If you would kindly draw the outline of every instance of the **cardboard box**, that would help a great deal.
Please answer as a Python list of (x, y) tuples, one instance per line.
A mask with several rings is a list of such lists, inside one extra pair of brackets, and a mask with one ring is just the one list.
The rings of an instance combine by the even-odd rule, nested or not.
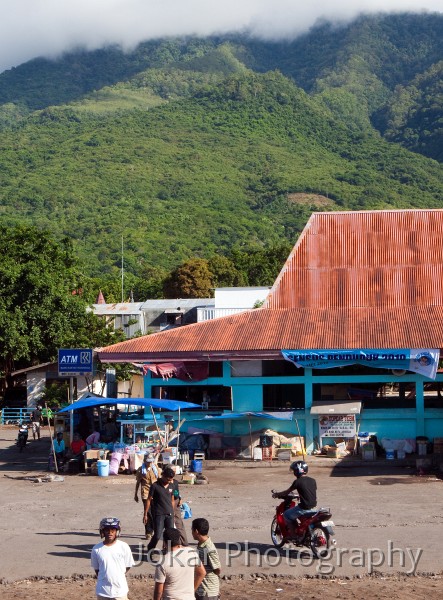
[(183, 474), (181, 482), (183, 484), (194, 484), (196, 477), (197, 476), (193, 473), (187, 473)]
[(365, 460), (369, 460), (371, 461), (376, 459), (376, 454), (375, 449), (369, 447), (364, 447), (362, 450), (362, 459)]
[(339, 449), (336, 447), (332, 447), (332, 446), (327, 448), (327, 456), (331, 458), (338, 458), (339, 456)]
[(342, 442), (337, 443), (337, 448), (338, 454), (341, 458), (342, 457), (347, 455), (346, 447), (346, 444), (344, 441)]

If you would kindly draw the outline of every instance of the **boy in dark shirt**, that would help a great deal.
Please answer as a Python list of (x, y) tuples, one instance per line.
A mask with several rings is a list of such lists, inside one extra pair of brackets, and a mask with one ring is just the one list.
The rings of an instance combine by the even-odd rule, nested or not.
[(174, 528), (174, 513), (175, 505), (178, 501), (179, 494), (177, 482), (174, 482), (175, 473), (171, 467), (165, 467), (160, 478), (151, 485), (148, 498), (146, 502), (143, 521), (146, 525), (148, 518), (149, 509), (152, 504), (152, 513), (154, 533), (148, 545), (148, 552), (156, 547), (158, 540), (161, 538), (164, 528)]

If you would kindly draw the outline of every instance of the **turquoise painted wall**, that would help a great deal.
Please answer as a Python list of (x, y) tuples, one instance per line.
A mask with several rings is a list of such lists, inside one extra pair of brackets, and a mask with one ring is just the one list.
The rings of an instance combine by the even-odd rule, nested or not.
[(442, 411), (435, 410), (427, 412), (425, 420), (424, 435), (428, 437), (431, 441), (436, 437), (443, 437), (443, 416)]
[[(326, 369), (321, 376), (313, 375), (312, 369), (305, 369), (304, 375), (295, 377), (289, 376), (257, 377), (240, 377), (232, 376), (229, 362), (225, 361), (223, 365), (223, 376), (192, 383), (193, 386), (221, 385), (231, 387), (234, 412), (263, 411), (263, 384), (303, 384), (305, 388), (305, 410), (298, 410), (294, 412), (301, 435), (305, 437), (308, 453), (314, 449), (314, 438), (318, 438), (318, 420), (310, 414), (314, 384), (347, 384), (357, 386), (367, 383), (389, 383), (393, 381), (416, 383), (416, 409), (365, 409), (360, 418), (360, 431), (375, 433), (379, 439), (385, 437), (394, 438), (414, 438), (420, 435), (425, 435), (432, 439), (436, 437), (443, 437), (443, 409), (424, 409), (423, 390), (423, 383), (428, 380), (419, 375), (409, 374), (397, 378), (388, 372), (384, 375), (344, 376), (328, 375)], [(235, 435), (246, 435), (249, 431), (248, 420), (234, 422), (226, 421), (211, 424), (211, 429)], [(152, 387), (161, 385), (162, 387), (187, 385), (187, 383), (174, 379), (164, 381), (151, 378), (149, 373), (144, 379), (145, 397), (152, 397)], [(289, 433), (298, 434), (296, 423), (283, 424)], [(185, 432), (189, 426), (203, 426), (202, 422), (187, 420), (183, 428)], [(256, 427), (278, 429), (275, 425), (278, 421), (269, 421)], [(437, 381), (443, 381), (443, 374), (437, 374)]]
[(232, 386), (232, 398), (233, 410), (234, 412), (255, 411), (263, 411), (263, 387), (261, 383), (249, 384), (249, 378), (241, 378), (246, 380), (245, 384)]
[(376, 434), (379, 440), (383, 438), (390, 438), (394, 439), (411, 438), (415, 439), (416, 435), (421, 435), (416, 433), (416, 416), (414, 409), (402, 409), (401, 415), (390, 412), (384, 415), (384, 411), (370, 411), (370, 414), (363, 413), (361, 418), (359, 432), (368, 432), (371, 434)]

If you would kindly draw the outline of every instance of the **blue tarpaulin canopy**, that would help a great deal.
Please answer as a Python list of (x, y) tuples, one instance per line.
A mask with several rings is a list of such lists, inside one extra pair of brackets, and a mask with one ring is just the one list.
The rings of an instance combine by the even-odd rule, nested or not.
[(268, 413), (260, 412), (245, 412), (237, 413), (233, 412), (229, 413), (224, 413), (220, 415), (207, 415), (201, 419), (238, 419), (247, 417), (248, 418), (261, 418), (265, 419), (286, 420), (293, 420), (293, 416), (292, 412), (288, 411), (281, 416), (276, 416)]
[(80, 409), (101, 406), (107, 406), (119, 404), (140, 406), (167, 410), (170, 411), (184, 410), (194, 408), (201, 408), (200, 405), (183, 401), (171, 400), (164, 400), (149, 398), (123, 398), (89, 397), (73, 403), (58, 412), (68, 412)]

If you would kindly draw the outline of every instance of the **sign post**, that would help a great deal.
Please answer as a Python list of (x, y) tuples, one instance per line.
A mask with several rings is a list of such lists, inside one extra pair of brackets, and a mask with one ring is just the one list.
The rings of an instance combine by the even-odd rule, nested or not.
[[(93, 371), (93, 354), (92, 349), (59, 349), (58, 354), (58, 371), (59, 377), (69, 377), (70, 381), (69, 392), (69, 402), (74, 403), (74, 386), (73, 379), (78, 376), (92, 375)], [(73, 410), (70, 413), (70, 443), (73, 439)]]

